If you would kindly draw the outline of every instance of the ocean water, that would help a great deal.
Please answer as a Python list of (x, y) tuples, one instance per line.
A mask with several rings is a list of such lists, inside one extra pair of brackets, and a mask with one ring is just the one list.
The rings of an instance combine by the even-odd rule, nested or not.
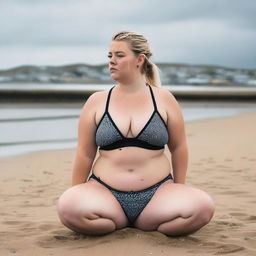
[[(77, 132), (79, 117), (81, 109), (72, 107), (53, 108), (47, 107), (36, 108), (30, 107), (5, 107), (0, 107), (0, 158), (22, 154), (36, 151), (56, 149), (62, 149), (75, 148), (77, 143)], [(186, 122), (239, 115), (243, 113), (256, 112), (256, 104), (245, 107), (237, 106), (239, 107), (223, 107), (217, 106), (213, 107), (197, 106), (181, 106), (182, 113)]]

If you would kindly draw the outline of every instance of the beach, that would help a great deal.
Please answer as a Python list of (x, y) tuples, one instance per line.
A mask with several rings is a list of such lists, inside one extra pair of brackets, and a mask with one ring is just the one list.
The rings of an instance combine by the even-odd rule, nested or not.
[[(187, 178), (187, 185), (199, 188), (209, 193), (216, 205), (216, 212), (211, 222), (196, 233), (187, 236), (175, 237), (169, 237), (157, 232), (145, 232), (132, 228), (128, 228), (114, 232), (108, 235), (96, 237), (76, 234), (63, 226), (59, 221), (56, 211), (56, 203), (62, 192), (70, 186), (71, 180), (71, 171), (75, 153), (74, 149), (66, 150), (53, 150), (43, 151), (3, 158), (0, 159), (0, 195), (1, 205), (0, 214), (1, 218), (0, 227), (0, 255), (19, 255), (34, 256), (59, 255), (63, 256), (102, 255), (106, 256), (115, 255), (136, 255), (175, 255), (179, 256), (228, 255), (256, 255), (256, 183), (255, 171), (256, 167), (256, 135), (255, 131), (256, 113), (245, 113), (240, 115), (190, 122), (186, 122), (186, 130), (189, 148), (189, 166)], [(170, 157), (167, 149), (165, 154)]]

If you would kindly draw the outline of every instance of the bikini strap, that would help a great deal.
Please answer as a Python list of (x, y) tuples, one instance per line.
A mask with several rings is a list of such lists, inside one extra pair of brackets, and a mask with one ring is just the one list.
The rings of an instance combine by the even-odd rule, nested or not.
[[(157, 107), (155, 99), (152, 88), (151, 87), (148, 83), (146, 85), (149, 87), (152, 99), (154, 106), (155, 111), (157, 111)], [(105, 112), (109, 111), (108, 110), (110, 99), (111, 94), (113, 89), (115, 86), (114, 86), (109, 90), (106, 104)]]
[(106, 104), (105, 111), (106, 113), (108, 111), (109, 103), (112, 90), (115, 86), (114, 86), (109, 90)]
[(147, 82), (148, 87), (149, 86), (152, 99), (154, 106), (155, 111), (157, 111), (157, 107), (155, 99), (152, 88), (151, 87)]

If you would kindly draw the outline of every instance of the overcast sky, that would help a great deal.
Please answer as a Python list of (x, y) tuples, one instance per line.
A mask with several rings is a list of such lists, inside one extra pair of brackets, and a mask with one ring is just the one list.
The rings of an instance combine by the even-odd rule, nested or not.
[(60, 65), (76, 63), (99, 64), (108, 63), (107, 54), (112, 35), (121, 30), (132, 30), (144, 34), (150, 44), (153, 54), (152, 61), (160, 62), (216, 65), (243, 68), (256, 68), (256, 0), (132, 0), (126, 1), (118, 0), (10, 0), (0, 0), (0, 70), (24, 64), (47, 65)]

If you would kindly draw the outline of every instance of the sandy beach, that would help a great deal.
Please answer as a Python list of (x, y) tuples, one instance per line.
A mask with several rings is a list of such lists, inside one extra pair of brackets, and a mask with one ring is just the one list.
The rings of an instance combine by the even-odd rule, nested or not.
[(67, 150), (45, 151), (0, 159), (0, 198), (1, 202), (0, 215), (0, 255), (17, 255), (36, 256), (56, 255), (67, 256), (102, 255), (106, 256), (115, 255), (129, 256), (156, 255), (198, 256), (217, 255), (256, 255), (256, 178), (255, 174), (256, 164), (256, 134), (255, 130), (256, 118), (256, 112), (232, 117), (186, 123), (190, 154), (187, 184), (207, 191), (215, 201), (216, 207), (215, 215), (211, 222), (193, 235), (178, 237), (169, 237), (157, 232), (144, 232), (136, 229), (128, 228), (100, 237), (85, 236), (74, 233), (60, 224), (56, 211), (56, 203), (60, 194), (70, 186), (71, 172), (75, 150)]

